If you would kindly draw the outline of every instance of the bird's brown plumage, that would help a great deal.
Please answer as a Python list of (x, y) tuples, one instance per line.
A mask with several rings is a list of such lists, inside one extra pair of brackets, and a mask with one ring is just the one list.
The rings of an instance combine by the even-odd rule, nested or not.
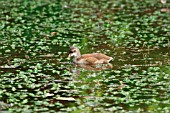
[(100, 63), (105, 64), (111, 62), (109, 61), (113, 59), (113, 58), (108, 56), (101, 53), (97, 53), (87, 54), (81, 55), (79, 49), (76, 47), (70, 47), (69, 54), (70, 52), (69, 56), (74, 57), (74, 62), (80, 64), (96, 64)]

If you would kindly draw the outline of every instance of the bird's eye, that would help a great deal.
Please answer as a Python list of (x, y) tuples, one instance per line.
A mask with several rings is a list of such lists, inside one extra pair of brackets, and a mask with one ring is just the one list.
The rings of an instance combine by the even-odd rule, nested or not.
[(77, 51), (75, 50), (70, 50), (69, 53), (75, 53)]

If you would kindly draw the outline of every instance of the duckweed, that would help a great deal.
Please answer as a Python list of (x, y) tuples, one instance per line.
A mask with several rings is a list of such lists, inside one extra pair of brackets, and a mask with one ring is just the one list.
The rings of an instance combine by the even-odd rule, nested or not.
[[(149, 0), (141, 1), (127, 0), (111, 1), (103, 0), (99, 1), (77, 0), (66, 1), (62, 0), (58, 1), (48, 0), (31, 0), (27, 1), (23, 0), (1, 0), (0, 15), (1, 13), (0, 30), (0, 99), (0, 111), (5, 112), (75, 112), (117, 112), (162, 112), (166, 113), (170, 112), (170, 82), (170, 53), (169, 49), (170, 45), (170, 27), (169, 22), (170, 18), (169, 13), (170, 2), (168, 0), (164, 5), (158, 0)], [(68, 54), (68, 48), (73, 45), (79, 47), (82, 53), (86, 53), (101, 52), (114, 58), (112, 62), (113, 68), (107, 68), (108, 65), (92, 67), (86, 67), (76, 66), (67, 58)]]

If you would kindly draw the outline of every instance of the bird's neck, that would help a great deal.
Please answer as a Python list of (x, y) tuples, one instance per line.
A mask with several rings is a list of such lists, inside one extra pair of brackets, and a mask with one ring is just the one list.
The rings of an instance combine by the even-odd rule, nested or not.
[(78, 51), (76, 56), (73, 58), (73, 62), (77, 63), (77, 59), (81, 57), (81, 55), (80, 51)]
[(77, 57), (76, 55), (77, 58), (81, 57), (81, 54), (79, 50), (77, 53)]

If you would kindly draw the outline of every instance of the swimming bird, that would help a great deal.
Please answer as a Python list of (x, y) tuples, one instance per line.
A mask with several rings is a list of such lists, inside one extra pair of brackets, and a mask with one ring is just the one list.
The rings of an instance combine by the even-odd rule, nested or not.
[(101, 53), (97, 53), (85, 54), (81, 55), (80, 51), (77, 47), (71, 46), (69, 49), (69, 57), (73, 57), (73, 62), (77, 64), (84, 64), (88, 65), (101, 64), (108, 64), (113, 58), (109, 56), (105, 55)]

